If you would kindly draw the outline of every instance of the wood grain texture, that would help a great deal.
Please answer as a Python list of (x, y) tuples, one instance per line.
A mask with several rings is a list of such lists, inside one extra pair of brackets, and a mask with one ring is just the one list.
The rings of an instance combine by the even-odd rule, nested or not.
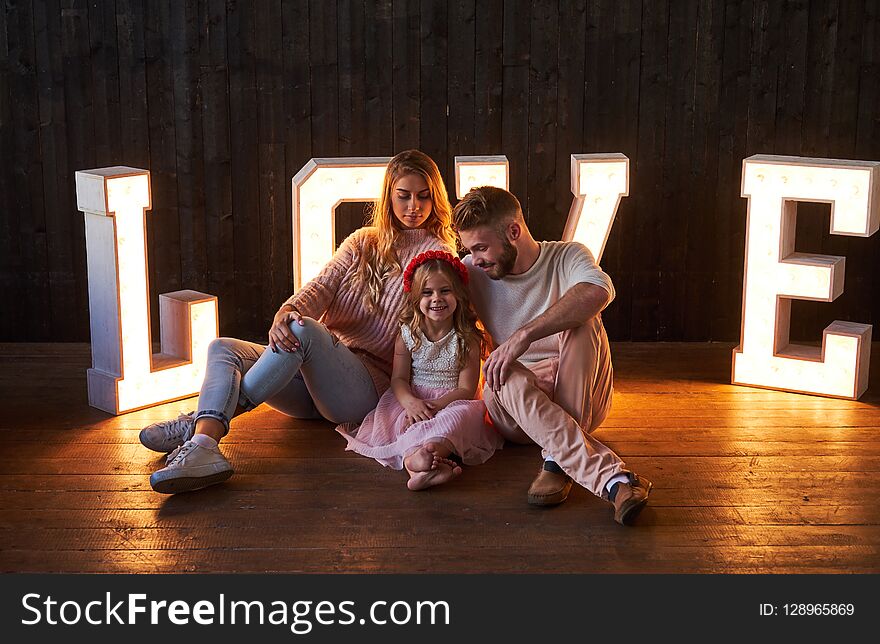
[(219, 308), (220, 326), (224, 330), (236, 318), (237, 303), (234, 282), (236, 263), (234, 253), (217, 251), (234, 247), (234, 229), (232, 191), (232, 154), (229, 127), (230, 103), (227, 85), (229, 66), (226, 43), (226, 10), (224, 0), (212, 0), (202, 8), (199, 77), (200, 97), (203, 107), (202, 132), (202, 150), (199, 157), (202, 164), (205, 189), (203, 218), (205, 230), (206, 266), (206, 292), (216, 295), (224, 304)]
[(148, 268), (151, 295), (150, 306), (151, 327), (155, 332), (159, 325), (157, 294), (181, 289), (181, 272), (183, 244), (180, 225), (180, 201), (178, 195), (177, 136), (187, 137), (184, 127), (179, 134), (175, 126), (174, 70), (172, 59), (172, 33), (182, 36), (185, 25), (172, 22), (172, 4), (180, 8), (178, 3), (162, 0), (144, 3), (144, 42), (148, 136), (149, 140), (149, 167), (151, 175), (152, 210), (147, 213), (147, 230)]
[(228, 81), (229, 121), (231, 164), (232, 246), (227, 253), (221, 253), (221, 259), (233, 258), (234, 263), (233, 286), (235, 293), (234, 317), (242, 323), (244, 333), (253, 337), (266, 331), (265, 316), (262, 311), (263, 294), (268, 292), (269, 276), (262, 271), (266, 263), (263, 258), (270, 250), (261, 246), (262, 240), (259, 201), (259, 124), (257, 114), (259, 100), (256, 83), (256, 42), (265, 36), (256, 33), (255, 21), (256, 17), (252, 9), (242, 4), (226, 4), (227, 25), (226, 42), (229, 70)]
[(416, 494), (405, 489), (405, 476), (345, 450), (343, 441), (326, 421), (296, 421), (264, 406), (236, 419), (222, 446), (237, 472), (226, 484), (169, 498), (151, 491), (148, 475), (163, 464), (164, 456), (144, 450), (136, 436), (143, 425), (193, 408), (194, 398), (112, 418), (86, 405), (84, 374), (90, 358), (87, 344), (0, 344), (0, 392), (12, 392), (0, 425), (0, 570), (7, 572), (425, 572), (441, 569), (447, 572), (714, 573), (879, 573), (880, 511), (872, 499), (880, 490), (880, 400), (876, 383), (858, 403), (727, 385), (731, 344), (614, 343), (615, 395), (612, 412), (595, 434), (620, 454), (631, 468), (655, 481), (650, 504), (631, 529), (614, 524), (609, 505), (577, 487), (564, 505), (548, 510), (527, 506), (524, 494), (541, 461), (538, 447), (508, 445), (483, 466), (470, 467), (452, 484)]
[[(270, 315), (291, 290), (290, 179), (312, 156), (389, 156), (413, 146), (432, 154), (451, 186), (454, 156), (502, 154), (510, 159), (511, 183), (538, 238), (558, 239), (570, 204), (569, 157), (572, 153), (622, 152), (631, 159), (631, 195), (622, 202), (603, 260), (619, 294), (604, 318), (612, 340), (737, 341), (740, 327), (746, 201), (740, 197), (741, 159), (757, 153), (880, 160), (880, 20), (876, 3), (863, 0), (594, 0), (480, 0), (293, 0), (247, 3), (222, 0), (119, 0), (99, 2), (49, 0), (0, 3), (0, 142), (4, 161), (0, 177), (0, 286), (15, 304), (0, 315), (0, 341), (88, 341), (86, 265), (82, 220), (74, 205), (73, 172), (118, 163), (150, 170), (154, 178), (153, 210), (148, 216), (153, 326), (158, 293), (193, 287), (219, 296), (221, 334), (254, 339), (264, 336)], [(794, 302), (791, 338), (815, 341), (833, 319), (872, 323), (880, 314), (879, 240), (828, 235), (827, 207), (808, 204), (798, 221), (798, 250), (847, 256), (846, 291), (833, 303)], [(363, 214), (360, 207), (341, 212), (341, 228), (358, 226)]]
[[(523, 160), (528, 159), (529, 129), (530, 31), (532, 3), (521, 0), (512, 0), (504, 4), (503, 19), (502, 74), (502, 111), (501, 116), (502, 153), (513, 159)], [(509, 165), (509, 188), (518, 198), (523, 208), (526, 220), (532, 226), (537, 227), (538, 221), (532, 219), (533, 214), (536, 218), (539, 214), (528, 211), (529, 196), (528, 163), (520, 162)]]

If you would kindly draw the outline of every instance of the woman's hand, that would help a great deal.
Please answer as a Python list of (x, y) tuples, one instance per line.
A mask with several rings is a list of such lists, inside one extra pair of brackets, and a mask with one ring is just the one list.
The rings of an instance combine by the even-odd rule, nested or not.
[(269, 347), (272, 351), (276, 353), (280, 350), (291, 352), (296, 350), (299, 346), (299, 341), (291, 331), (289, 325), (293, 322), (304, 325), (302, 315), (289, 304), (284, 304), (275, 315), (273, 321), (268, 333)]
[(422, 421), (428, 420), (434, 417), (435, 413), (429, 402), (415, 397), (412, 397), (402, 404), (407, 413), (407, 426)]

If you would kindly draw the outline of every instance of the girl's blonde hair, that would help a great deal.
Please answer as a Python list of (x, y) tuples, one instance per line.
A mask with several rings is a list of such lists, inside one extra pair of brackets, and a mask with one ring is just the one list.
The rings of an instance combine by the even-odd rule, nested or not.
[(432, 213), (423, 225), (432, 235), (452, 249), (456, 248), (456, 236), (451, 226), (452, 210), (445, 186), (436, 163), (425, 154), (417, 150), (407, 150), (396, 155), (389, 163), (384, 175), (381, 195), (372, 209), (369, 225), (376, 228), (375, 244), (368, 245), (361, 256), (357, 272), (358, 278), (365, 288), (364, 303), (369, 311), (375, 311), (388, 277), (403, 270), (393, 244), (398, 232), (405, 228), (395, 217), (392, 206), (394, 184), (402, 177), (411, 174), (420, 175), (427, 183), (432, 203)]
[[(488, 354), (489, 350), (488, 338), (477, 317), (470, 300), (469, 291), (449, 262), (439, 259), (431, 259), (418, 266), (413, 275), (412, 286), (409, 292), (405, 294), (405, 299), (400, 317), (400, 322), (409, 326), (411, 330), (421, 329), (424, 318), (419, 306), (422, 292), (429, 277), (439, 274), (445, 277), (450, 284), (457, 303), (453, 316), (453, 328), (457, 336), (459, 362), (458, 366), (459, 372), (465, 367), (469, 354), (469, 346), (475, 342), (479, 345), (480, 358), (484, 359)], [(419, 334), (413, 333), (414, 344), (413, 351), (419, 350), (421, 343)]]

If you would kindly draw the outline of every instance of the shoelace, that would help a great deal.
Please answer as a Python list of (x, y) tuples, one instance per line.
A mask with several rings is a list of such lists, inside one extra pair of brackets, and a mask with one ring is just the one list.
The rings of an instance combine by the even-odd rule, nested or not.
[(170, 438), (177, 439), (186, 434), (187, 424), (193, 420), (190, 414), (181, 414), (177, 419), (166, 426), (166, 433)]
[(176, 464), (178, 460), (182, 460), (188, 453), (194, 449), (195, 445), (190, 442), (188, 442), (175, 448), (166, 458), (166, 466), (170, 466)]

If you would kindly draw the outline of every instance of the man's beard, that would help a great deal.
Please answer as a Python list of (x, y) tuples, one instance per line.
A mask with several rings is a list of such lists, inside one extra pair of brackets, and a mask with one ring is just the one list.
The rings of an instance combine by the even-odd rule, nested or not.
[(518, 256), (518, 250), (507, 239), (503, 239), (503, 249), (502, 253), (495, 264), (487, 273), (490, 278), (494, 280), (500, 280), (507, 276), (512, 270)]

